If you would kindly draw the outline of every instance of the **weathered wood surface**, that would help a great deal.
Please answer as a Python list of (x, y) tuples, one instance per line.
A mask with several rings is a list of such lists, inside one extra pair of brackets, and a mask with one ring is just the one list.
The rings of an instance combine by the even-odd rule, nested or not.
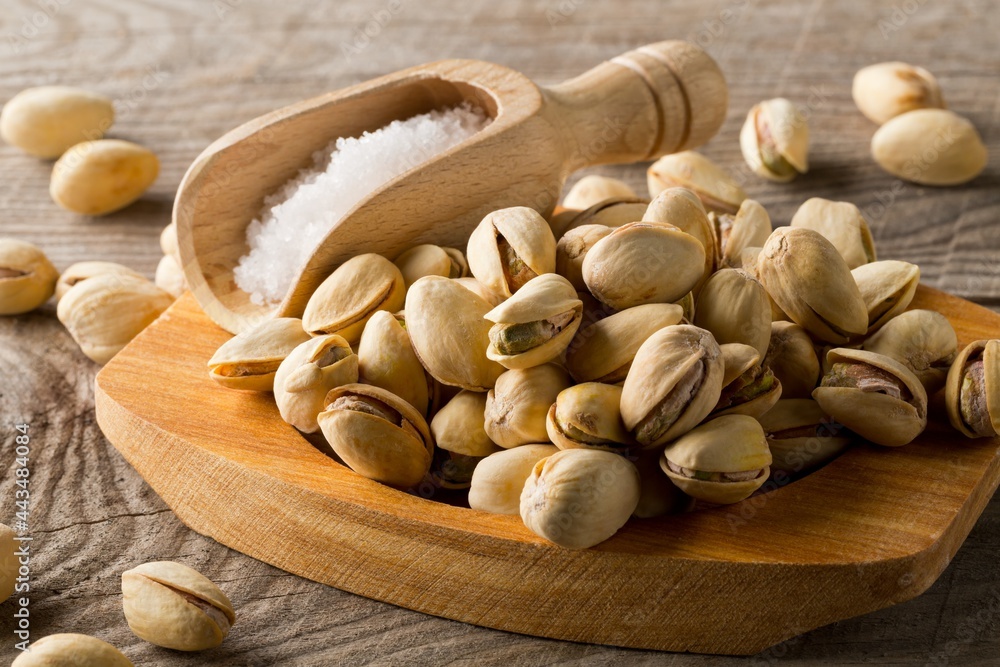
[[(54, 82), (88, 86), (120, 100), (114, 135), (143, 142), (158, 152), (164, 164), (159, 182), (142, 202), (108, 218), (91, 220), (61, 212), (47, 197), (49, 166), (0, 146), (0, 233), (42, 244), (59, 268), (81, 259), (117, 259), (151, 275), (159, 255), (156, 236), (169, 219), (172, 195), (187, 165), (209, 142), (237, 124), (281, 105), (421, 62), (448, 57), (480, 58), (512, 67), (550, 84), (641, 43), (683, 37), (702, 43), (720, 62), (731, 85), (731, 110), (723, 130), (704, 152), (734, 171), (781, 225), (811, 195), (855, 201), (868, 213), (882, 256), (918, 262), (927, 283), (989, 305), (1000, 305), (1000, 67), (995, 38), (1000, 23), (992, 3), (809, 3), (723, 0), (694, 3), (647, 1), (447, 2), (311, 3), (307, 6), (249, 0), (112, 2), (6, 0), (0, 20), (0, 99), (7, 99), (23, 87)], [(549, 641), (485, 630), (394, 608), (303, 580), (247, 558), (185, 528), (101, 435), (93, 418), (93, 367), (58, 326), (51, 307), (30, 316), (0, 320), (0, 470), (13, 469), (13, 422), (31, 422), (34, 545), (32, 627), (36, 637), (59, 631), (87, 632), (116, 643), (138, 664), (553, 664), (741, 665), (746, 664), (994, 664), (1000, 649), (1000, 583), (995, 564), (1000, 542), (1000, 500), (993, 501), (940, 581), (917, 600), (806, 634), (750, 660), (648, 653)], [(849, 82), (856, 68), (885, 59), (905, 59), (928, 67), (938, 75), (950, 106), (974, 120), (995, 157), (986, 173), (967, 187), (941, 190), (897, 183), (866, 156), (873, 127), (852, 107)], [(236, 602), (241, 619), (222, 649), (200, 656), (186, 656), (152, 647), (131, 636), (120, 613), (119, 574), (140, 561), (174, 558), (197, 567), (221, 584)], [(812, 107), (813, 172), (790, 186), (771, 186), (751, 177), (741, 165), (736, 138), (745, 112), (753, 102), (781, 94)], [(0, 605), (0, 659), (10, 660), (13, 604)], [(0, 520), (11, 520), (14, 478), (0, 474)], [(642, 187), (644, 168), (602, 168)], [(375, 14), (384, 22), (367, 41), (358, 37)]]

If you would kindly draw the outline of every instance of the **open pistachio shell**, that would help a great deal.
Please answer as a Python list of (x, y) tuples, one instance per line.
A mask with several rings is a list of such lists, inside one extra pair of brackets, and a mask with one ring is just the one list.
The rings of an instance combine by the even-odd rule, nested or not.
[(583, 291), (587, 289), (583, 276), (583, 262), (588, 251), (599, 241), (611, 233), (613, 228), (602, 225), (584, 225), (567, 231), (557, 242), (556, 263), (556, 272), (564, 277), (579, 291)]
[(621, 387), (595, 382), (586, 382), (564, 389), (550, 408), (547, 415), (546, 426), (549, 439), (560, 449), (578, 448), (599, 449), (609, 451), (625, 451), (632, 445), (632, 439), (625, 429), (620, 415)]
[(487, 394), (463, 390), (438, 411), (430, 423), (430, 430), (438, 447), (447, 451), (471, 457), (484, 457), (500, 450), (485, 431), (485, 413)]
[(649, 199), (631, 196), (629, 197), (613, 197), (597, 203), (577, 214), (565, 229), (564, 234), (575, 228), (587, 225), (600, 225), (615, 228), (641, 219), (649, 203)]
[(654, 198), (666, 189), (676, 187), (687, 188), (696, 194), (703, 204), (706, 210), (727, 213), (735, 213), (746, 198), (746, 193), (736, 183), (728, 173), (708, 158), (694, 151), (685, 151), (664, 156), (654, 163), (647, 169), (647, 182), (650, 196)]
[(674, 485), (661, 469), (659, 462), (661, 453), (655, 450), (640, 451), (633, 461), (640, 474), (640, 500), (632, 515), (638, 519), (652, 518), (668, 514), (685, 512), (693, 508), (694, 500)]
[(772, 459), (763, 430), (754, 418), (742, 415), (726, 415), (711, 420), (686, 433), (665, 448), (660, 461), (661, 467), (673, 483), (690, 496), (710, 503), (727, 504), (738, 502), (748, 497), (762, 485), (769, 476)]
[(696, 316), (696, 302), (694, 292), (690, 292), (673, 304), (682, 307), (682, 323), (689, 324), (693, 322)]
[(1000, 434), (1000, 340), (977, 340), (968, 345), (957, 355), (947, 378), (945, 399), (949, 420), (954, 427), (969, 438), (992, 437)]
[(143, 275), (126, 266), (115, 262), (99, 261), (85, 261), (75, 263), (67, 268), (61, 273), (55, 286), (55, 295), (57, 300), (61, 299), (72, 287), (82, 281), (105, 273), (126, 274), (138, 279), (146, 280)]
[(221, 346), (208, 362), (209, 376), (224, 387), (235, 389), (263, 392), (272, 391), (276, 372), (281, 363), (295, 348), (311, 339), (302, 327), (302, 321), (296, 318), (276, 318), (265, 320), (250, 329), (235, 336)]
[(492, 292), (483, 285), (479, 281), (472, 277), (463, 277), (461, 278), (453, 279), (453, 282), (464, 287), (472, 292), (488, 303), (493, 307), (503, 302), (506, 298)]
[(274, 396), (282, 418), (288, 423), (305, 433), (314, 433), (320, 429), (316, 417), (323, 408), (326, 395), (331, 389), (345, 384), (356, 383), (358, 379), (358, 358), (344, 338), (338, 335), (333, 334), (310, 339), (296, 347), (280, 364), (274, 378)]
[(808, 148), (809, 136), (807, 120), (788, 99), (776, 98), (755, 105), (750, 111), (740, 133), (740, 147), (747, 165), (757, 174), (774, 181), (783, 182), (790, 181), (797, 175), (808, 171)]
[(856, 205), (849, 202), (837, 202), (815, 197), (809, 199), (801, 205), (794, 215), (790, 223), (792, 227), (802, 227), (818, 232), (833, 244), (844, 259), (850, 269), (854, 269), (877, 259), (875, 247), (868, 223)]
[(958, 351), (958, 340), (954, 329), (946, 317), (934, 311), (917, 309), (904, 312), (890, 320), (864, 342), (863, 349), (888, 356), (908, 366), (918, 378), (930, 395), (944, 387), (950, 369)]
[(794, 398), (803, 399), (811, 397), (812, 393), (820, 379), (820, 363), (812, 340), (804, 328), (792, 322), (780, 321), (771, 323), (771, 336), (763, 364), (770, 368), (775, 377), (781, 384), (783, 398)]
[(812, 395), (824, 412), (859, 435), (877, 444), (888, 446), (901, 446), (910, 442), (922, 433), (927, 423), (927, 395), (921, 383), (907, 367), (889, 357), (866, 351), (846, 348), (838, 348), (828, 351), (827, 359), (831, 366), (819, 386)]
[(927, 108), (946, 108), (939, 85), (934, 76), (924, 68), (897, 61), (879, 63), (862, 68), (854, 76), (852, 88), (852, 96), (859, 109), (867, 118), (880, 125), (899, 115), (916, 109)]
[(554, 236), (557, 240), (569, 229), (570, 225), (573, 221), (582, 211), (575, 209), (570, 209), (559, 206), (557, 206), (554, 212), (549, 216), (548, 221)]
[(451, 278), (460, 278), (468, 275), (468, 267), (464, 256), (461, 251), (454, 248), (448, 248), (430, 244), (424, 244), (416, 246), (405, 251), (397, 257), (394, 263), (400, 271), (402, 275), (407, 288), (420, 278), (429, 275), (436, 275)]
[(635, 192), (629, 185), (618, 179), (599, 175), (588, 175), (583, 177), (572, 186), (561, 203), (564, 208), (571, 209), (584, 210), (594, 205), (614, 197), (622, 197), (633, 198), (637, 196)]
[(755, 247), (760, 248), (765, 244), (772, 230), (772, 224), (766, 209), (755, 200), (745, 199), (736, 214), (709, 212), (709, 219), (715, 233), (716, 247), (719, 266), (727, 268), (741, 268), (743, 261), (742, 252), (747, 248)]
[(548, 363), (523, 369), (508, 370), (499, 377), (494, 388), (488, 392), (484, 412), (486, 432), (497, 445), (506, 448), (547, 441), (546, 418), (549, 408), (554, 404), (559, 393), (571, 385), (571, 381), (565, 369), (555, 364)]
[(558, 447), (548, 444), (528, 444), (511, 449), (500, 451), (488, 456), (477, 465), (472, 476), (468, 499), (471, 508), (492, 513), (518, 515), (520, 511), (520, 497), (526, 481), (537, 463), (559, 451)]
[(56, 288), (59, 274), (42, 250), (30, 243), (8, 238), (0, 238), (0, 315), (15, 315), (29, 312), (43, 305), (53, 294)]
[(535, 210), (527, 207), (513, 207), (495, 211), (486, 216), (470, 235), (467, 251), (468, 266), (473, 276), (488, 289), (502, 297), (509, 297), (532, 278), (555, 271), (556, 241), (548, 222)]
[(868, 334), (872, 334), (893, 318), (906, 310), (913, 298), (920, 280), (920, 269), (917, 265), (895, 260), (884, 260), (862, 265), (853, 270), (852, 274), (860, 290), (868, 312), (869, 323)]
[(659, 193), (649, 205), (642, 218), (642, 222), (656, 222), (671, 225), (692, 236), (699, 241), (704, 251), (704, 273), (693, 289), (696, 295), (700, 292), (701, 287), (718, 265), (717, 243), (713, 226), (700, 200), (692, 191), (684, 188), (670, 188)]
[(712, 413), (712, 417), (730, 414), (739, 414), (757, 417), (767, 412), (781, 397), (782, 387), (769, 368), (760, 363), (760, 355), (755, 348), (739, 343), (720, 344), (720, 348), (725, 366), (722, 391), (719, 400)]
[(697, 300), (697, 311), (694, 324), (711, 332), (719, 344), (732, 343), (742, 343), (754, 347), (762, 358), (767, 350), (771, 329), (771, 311), (767, 293), (762, 285), (750, 274), (740, 269), (722, 269), (712, 275), (703, 288)]
[(815, 400), (798, 398), (800, 399), (781, 399), (769, 410), (758, 418), (764, 430), (773, 459), (771, 466), (772, 472), (779, 471), (789, 475), (794, 475), (812, 470), (829, 462), (841, 454), (852, 442), (850, 432), (827, 415)]
[(357, 350), (359, 374), (359, 381), (386, 389), (413, 405), (421, 414), (428, 415), (434, 379), (426, 372), (414, 350), (408, 333), (405, 328), (405, 317), (403, 313), (393, 314), (386, 311), (377, 311), (366, 323)]
[(919, 109), (894, 117), (877, 130), (872, 139), (871, 152), (876, 162), (889, 173), (899, 178), (924, 185), (939, 186), (957, 185), (971, 180), (981, 173), (988, 162), (988, 152), (978, 132), (970, 121), (950, 111), (942, 109)]

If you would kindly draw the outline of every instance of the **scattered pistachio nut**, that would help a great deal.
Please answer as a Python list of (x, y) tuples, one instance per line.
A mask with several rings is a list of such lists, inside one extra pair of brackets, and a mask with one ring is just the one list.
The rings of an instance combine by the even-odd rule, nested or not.
[(473, 231), (468, 242), (467, 257), (469, 268), (473, 276), (488, 289), (502, 297), (509, 297), (534, 277), (555, 271), (556, 241), (548, 222), (535, 210), (527, 207), (515, 207), (498, 210), (487, 215)]
[(634, 190), (621, 180), (609, 177), (597, 175), (588, 175), (583, 177), (574, 184), (563, 199), (562, 206), (568, 209), (584, 210), (594, 205), (614, 197), (628, 197), (632, 198), (637, 196)]
[(988, 152), (979, 134), (970, 121), (950, 111), (942, 109), (918, 109), (898, 116), (888, 121), (877, 130), (872, 139), (871, 148), (873, 159), (887, 172), (901, 179), (924, 185), (939, 186), (957, 185), (970, 181), (982, 172), (988, 162)]
[(72, 633), (62, 633), (45, 636), (31, 643), (30, 650), (21, 652), (11, 664), (11, 667), (133, 667), (133, 663), (112, 645), (99, 639), (87, 635)]
[(405, 326), (405, 316), (403, 312), (392, 314), (386, 311), (376, 311), (369, 319), (362, 333), (357, 350), (360, 383), (381, 387), (407, 401), (423, 415), (428, 415), (434, 391), (434, 380), (425, 370), (414, 350)]
[(127, 274), (139, 279), (146, 280), (143, 275), (126, 266), (114, 262), (100, 261), (84, 261), (73, 264), (61, 273), (55, 288), (56, 299), (60, 301), (72, 287), (86, 279), (105, 273)]
[(230, 339), (220, 347), (208, 362), (209, 376), (223, 386), (232, 389), (262, 392), (273, 391), (275, 376), (282, 361), (299, 346), (312, 339), (303, 329), (301, 320), (296, 318), (275, 318), (264, 320)]
[(532, 443), (543, 443), (547, 441), (546, 418), (548, 411), (561, 391), (572, 385), (566, 370), (555, 364), (547, 363), (527, 368), (508, 370), (498, 377), (495, 387), (487, 393), (484, 414), (486, 432), (492, 441), (504, 448), (515, 448)]
[(694, 151), (685, 151), (661, 157), (647, 169), (647, 183), (650, 196), (655, 198), (664, 190), (676, 187), (685, 188), (695, 193), (708, 211), (735, 214), (746, 198), (746, 194), (727, 172), (707, 157)]
[(32, 244), (22, 241), (3, 237), (0, 241), (0, 315), (15, 315), (29, 312), (43, 305), (54, 293), (59, 274), (42, 250)]
[(969, 438), (992, 437), (1000, 434), (1000, 340), (978, 340), (969, 344), (959, 353), (950, 369), (947, 379), (945, 399), (947, 412), (952, 426)]
[(555, 454), (560, 450), (551, 444), (528, 444), (494, 453), (481, 460), (472, 475), (468, 498), (470, 508), (497, 514), (519, 515), (520, 511), (520, 497), (526, 481), (539, 461)]
[(876, 332), (865, 340), (863, 349), (891, 357), (909, 367), (924, 386), (929, 396), (944, 388), (950, 368), (958, 352), (958, 340), (954, 329), (946, 317), (938, 312), (922, 309), (916, 309), (901, 313), (890, 320)]
[(850, 446), (852, 439), (847, 429), (830, 418), (813, 399), (806, 398), (788, 399), (783, 398), (758, 419), (764, 430), (773, 459), (771, 466), (772, 472), (782, 472), (788, 475), (796, 475), (816, 469), (837, 457)]
[(713, 227), (717, 246), (716, 250), (719, 266), (723, 268), (742, 268), (744, 250), (753, 247), (762, 248), (772, 231), (772, 223), (766, 210), (757, 200), (745, 199), (736, 214), (709, 212), (709, 220)]
[(710, 416), (720, 416), (728, 414), (741, 414), (757, 418), (772, 408), (782, 395), (782, 386), (767, 366), (761, 363), (761, 355), (754, 347), (738, 343), (728, 343), (720, 346), (725, 366), (724, 371), (723, 387), (718, 401)]
[(614, 228), (601, 225), (587, 224), (569, 230), (557, 241), (556, 268), (556, 273), (564, 277), (579, 291), (586, 291), (587, 287), (583, 277), (583, 265), (587, 252), (599, 241), (611, 233)]
[(640, 474), (640, 499), (633, 513), (634, 517), (643, 519), (688, 511), (693, 508), (694, 500), (682, 491), (666, 477), (659, 465), (660, 452), (655, 450), (639, 452), (634, 463)]
[(6, 600), (13, 594), (18, 574), (18, 558), (15, 554), (17, 545), (15, 541), (16, 533), (7, 525), (0, 523), (0, 603)]
[(159, 239), (160, 248), (164, 255), (170, 255), (180, 264), (180, 257), (177, 233), (177, 228), (175, 223), (171, 222), (161, 232)]
[(90, 216), (101, 216), (121, 209), (137, 200), (153, 184), (159, 173), (159, 160), (151, 150), (137, 144), (122, 140), (100, 139), (76, 144), (67, 150), (54, 165), (50, 183), (50, 195), (57, 204), (69, 211)]
[(434, 416), (430, 424), (430, 430), (437, 448), (436, 453), (439, 460), (432, 463), (432, 475), (443, 488), (460, 489), (469, 488), (474, 470), (482, 460), (500, 449), (490, 438), (485, 429), (485, 413), (487, 397), (485, 393), (462, 390), (442, 407)]
[(933, 108), (945, 108), (945, 103), (938, 83), (933, 75), (923, 68), (902, 62), (895, 61), (879, 63), (862, 68), (854, 76), (852, 88), (852, 96), (857, 107), (867, 118), (880, 125), (899, 115), (916, 109)]
[(916, 265), (896, 260), (882, 260), (859, 266), (851, 272), (859, 288), (868, 311), (869, 325), (867, 335), (872, 334), (907, 308), (915, 295), (920, 279), (920, 270)]
[(104, 95), (69, 86), (41, 86), (23, 90), (4, 104), (0, 118), (0, 134), (4, 141), (30, 154), (46, 159), (57, 158), (73, 146), (82, 142), (98, 139), (110, 128), (115, 116), (112, 100)]
[(424, 244), (413, 247), (402, 253), (394, 262), (402, 275), (407, 288), (420, 278), (429, 275), (435, 275), (450, 278), (460, 278), (468, 276), (468, 266), (464, 256), (461, 251), (454, 248), (437, 246), (432, 244)]
[(867, 222), (856, 205), (848, 202), (837, 202), (815, 197), (809, 199), (800, 206), (791, 220), (791, 226), (811, 229), (819, 233), (833, 244), (852, 270), (877, 259), (874, 242)]
[(613, 228), (619, 227), (630, 222), (641, 220), (643, 214), (650, 203), (648, 199), (633, 196), (629, 197), (613, 197), (597, 203), (590, 207), (578, 213), (568, 224), (562, 234), (564, 234), (575, 228), (587, 225), (600, 225)]
[(555, 402), (549, 409), (546, 420), (548, 439), (561, 449), (581, 448), (620, 452), (626, 451), (634, 444), (623, 424), (620, 411), (622, 389), (618, 386), (594, 382), (586, 382), (569, 387), (560, 392)]
[(452, 281), (464, 287), (488, 303), (492, 308), (503, 302), (506, 298), (492, 292), (483, 285), (479, 281), (472, 277), (460, 277)]
[(755, 173), (772, 181), (787, 182), (808, 171), (808, 148), (809, 136), (807, 118), (788, 100), (781, 97), (756, 104), (750, 111), (740, 133), (740, 147), (746, 163)]
[(694, 324), (711, 332), (719, 344), (734, 343), (743, 343), (756, 349), (762, 357), (766, 353), (771, 333), (772, 314), (766, 289), (751, 275), (741, 269), (723, 269), (714, 273), (705, 284), (698, 298)]
[(163, 290), (175, 298), (179, 298), (186, 289), (186, 279), (183, 271), (172, 255), (164, 255), (159, 262), (155, 272), (154, 283)]
[(642, 218), (642, 222), (656, 222), (674, 226), (698, 240), (704, 251), (704, 273), (692, 289), (696, 295), (700, 293), (701, 288), (718, 266), (717, 245), (713, 226), (700, 200), (692, 191), (684, 188), (670, 188), (658, 194), (649, 205)]
[(820, 379), (820, 362), (811, 338), (804, 328), (792, 322), (784, 321), (771, 322), (771, 335), (763, 363), (769, 368), (781, 385), (783, 399), (803, 399), (811, 397), (812, 393)]
[(316, 433), (320, 427), (316, 417), (324, 408), (328, 393), (334, 388), (358, 382), (358, 357), (344, 338), (334, 333), (309, 339), (296, 347), (280, 362), (273, 380), (274, 397), (282, 419), (304, 433)]

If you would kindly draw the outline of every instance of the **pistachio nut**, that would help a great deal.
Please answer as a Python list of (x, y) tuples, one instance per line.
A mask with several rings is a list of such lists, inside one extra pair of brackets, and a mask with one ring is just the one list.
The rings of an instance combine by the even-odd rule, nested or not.
[(425, 370), (415, 352), (406, 329), (405, 315), (401, 312), (394, 315), (386, 311), (378, 311), (370, 317), (363, 330), (357, 350), (359, 377), (360, 382), (380, 387), (407, 401), (423, 415), (428, 415), (433, 390), (434, 380)]
[(473, 472), (481, 460), (500, 449), (490, 438), (485, 429), (486, 393), (463, 390), (454, 397), (437, 412), (430, 423), (430, 430), (437, 447), (436, 452), (440, 461), (433, 465), (432, 474), (444, 488), (460, 489), (469, 488)]
[(863, 343), (863, 349), (891, 357), (909, 367), (921, 382), (929, 396), (944, 387), (949, 370), (958, 352), (958, 341), (954, 328), (944, 315), (930, 310), (917, 309), (901, 313), (889, 321)]
[(622, 422), (620, 408), (622, 390), (619, 386), (593, 382), (586, 382), (564, 389), (558, 396), (555, 403), (549, 409), (546, 420), (548, 439), (561, 449), (582, 448), (621, 452), (627, 450), (633, 443)]
[(227, 636), (236, 619), (232, 603), (219, 587), (199, 572), (185, 565), (168, 560), (143, 564), (122, 573), (122, 587), (124, 614), (132, 632), (142, 639), (158, 646), (183, 651), (199, 651), (219, 646)]
[(872, 139), (871, 150), (873, 158), (887, 172), (901, 179), (925, 185), (936, 186), (957, 185), (971, 180), (981, 173), (988, 161), (988, 153), (976, 128), (966, 119), (950, 111), (939, 109), (918, 109), (893, 118), (877, 130)]
[(23, 90), (4, 104), (0, 118), (0, 134), (4, 141), (40, 158), (57, 158), (74, 145), (89, 140), (98, 139), (110, 128), (115, 116), (112, 100), (104, 95), (69, 86), (41, 86)]
[(859, 288), (868, 311), (869, 326), (867, 334), (872, 334), (893, 318), (906, 310), (913, 298), (920, 280), (920, 270), (918, 266), (906, 262), (894, 260), (882, 260), (859, 266), (851, 272)]
[(640, 479), (636, 467), (624, 457), (614, 453), (590, 449), (566, 449), (537, 462), (525, 483), (520, 500), (520, 514), (526, 526), (541, 537), (562, 547), (573, 549), (585, 549), (604, 541), (613, 536), (627, 521), (637, 506), (640, 494)]
[(566, 370), (555, 364), (548, 363), (528, 368), (509, 370), (499, 376), (495, 386), (487, 394), (484, 413), (486, 432), (492, 441), (503, 448), (513, 448), (532, 443), (547, 442), (546, 417), (550, 407), (554, 404), (559, 393), (570, 386), (571, 382)]
[(282, 418), (288, 423), (304, 433), (316, 433), (319, 429), (317, 415), (323, 410), (328, 392), (335, 387), (358, 382), (358, 357), (344, 338), (336, 334), (314, 337), (295, 347), (279, 365), (274, 377), (273, 388), (276, 403)]
[(325, 399), (325, 407), (318, 417), (319, 426), (332, 449), (348, 467), (363, 476), (397, 488), (406, 489), (418, 484), (428, 472), (434, 453), (434, 442), (427, 424), (421, 414), (406, 401), (381, 388), (362, 384), (347, 384), (331, 390)]
[(835, 344), (845, 344), (852, 338), (865, 335), (868, 329), (868, 313), (863, 297), (847, 265), (833, 244), (820, 234), (810, 229), (799, 227), (783, 227), (775, 230), (768, 239), (757, 262), (757, 276), (779, 308), (816, 338)]
[(597, 203), (577, 214), (567, 226), (563, 234), (575, 228), (587, 225), (600, 225), (613, 228), (619, 227), (630, 222), (634, 222), (641, 219), (649, 203), (648, 199), (633, 196), (631, 197), (613, 197)]
[(590, 292), (603, 303), (617, 310), (621, 310), (646, 303), (674, 303), (694, 288), (703, 277), (705, 265), (705, 251), (701, 243), (694, 237), (669, 224), (638, 222), (624, 225), (596, 243), (585, 256), (583, 267), (583, 278)]
[(826, 414), (864, 438), (883, 446), (901, 446), (910, 442), (922, 433), (927, 423), (927, 395), (923, 387), (911, 370), (892, 358), (871, 352), (846, 348), (836, 348), (826, 355), (831, 368), (824, 376), (820, 385), (813, 393), (813, 397)]
[(783, 398), (758, 419), (764, 430), (773, 460), (771, 466), (772, 472), (782, 472), (788, 475), (795, 475), (812, 470), (826, 464), (841, 454), (852, 442), (850, 433), (841, 425), (836, 423), (822, 410), (817, 402), (809, 398), (787, 399)]
[(563, 276), (579, 291), (583, 291), (587, 289), (583, 276), (583, 265), (587, 252), (599, 241), (611, 233), (614, 228), (601, 225), (583, 225), (567, 231), (557, 242), (556, 255), (556, 273)]
[(566, 349), (577, 331), (582, 319), (582, 303), (572, 285), (563, 277), (553, 273), (539, 275), (527, 283), (513, 296), (484, 315), (485, 319), (494, 323), (489, 332), (490, 345), (487, 350), (487, 357), (507, 368), (525, 368), (541, 364), (556, 358)]
[(820, 362), (811, 338), (803, 327), (792, 322), (778, 321), (771, 323), (771, 334), (769, 344), (763, 362), (771, 371), (782, 387), (782, 399), (802, 399), (810, 397), (820, 378)]
[(406, 294), (406, 322), (413, 348), (425, 369), (441, 383), (475, 391), (486, 391), (495, 384), (505, 367), (487, 357), (491, 324), (484, 317), (491, 309), (491, 304), (457, 281), (437, 276), (426, 276), (413, 284)]
[(719, 504), (731, 504), (745, 499), (762, 486), (769, 476), (772, 457), (762, 428), (755, 418), (743, 415), (726, 415), (712, 419), (686, 433), (666, 447), (660, 460), (661, 468), (675, 485), (687, 494), (702, 501)]
[(312, 338), (303, 330), (301, 320), (294, 318), (276, 318), (263, 320), (255, 326), (235, 336), (222, 345), (208, 362), (209, 377), (227, 388), (262, 392), (273, 391), (275, 375), (282, 361), (294, 350)]
[(702, 204), (693, 192), (684, 188), (670, 188), (659, 193), (649, 205), (642, 218), (642, 222), (655, 222), (673, 226), (697, 239), (704, 249), (704, 267), (702, 276), (692, 290), (698, 295), (702, 286), (718, 265), (717, 246), (714, 229)]
[(713, 228), (717, 246), (718, 266), (728, 268), (741, 268), (743, 261), (743, 250), (753, 247), (762, 248), (772, 231), (771, 220), (765, 208), (755, 200), (745, 199), (736, 214), (709, 212), (709, 220)]
[(168, 255), (164, 255), (159, 262), (155, 272), (154, 283), (163, 290), (175, 298), (179, 298), (186, 289), (186, 279), (182, 269), (173, 256)]
[(559, 239), (569, 227), (572, 222), (582, 211), (575, 209), (570, 209), (557, 206), (554, 212), (548, 217), (548, 222), (555, 238)]
[(173, 303), (171, 296), (146, 279), (122, 273), (104, 273), (80, 282), (70, 289), (58, 303), (57, 316), (87, 357), (100, 364), (106, 363)]
[(697, 300), (697, 311), (694, 321), (695, 325), (711, 332), (719, 344), (732, 343), (743, 343), (756, 349), (762, 358), (767, 350), (771, 329), (771, 309), (767, 293), (762, 285), (751, 275), (741, 269), (722, 269), (712, 275), (703, 288)]
[(43, 305), (54, 293), (59, 274), (42, 250), (30, 243), (3, 237), (0, 241), (0, 315), (15, 315), (29, 312)]
[(161, 231), (159, 239), (160, 248), (164, 255), (169, 255), (173, 257), (180, 263), (180, 257), (177, 234), (176, 224), (172, 222)]
[(338, 334), (353, 345), (357, 343), (367, 321), (375, 311), (382, 310), (394, 313), (403, 307), (406, 291), (403, 275), (394, 264), (380, 255), (368, 253), (353, 257), (340, 266), (324, 280), (309, 299), (302, 318), (304, 329), (313, 335)]
[(525, 207), (513, 207), (495, 211), (486, 216), (473, 231), (468, 242), (467, 257), (469, 268), (473, 276), (488, 289), (502, 297), (509, 297), (537, 275), (555, 272), (556, 240), (548, 223), (536, 210)]
[(724, 213), (735, 213), (746, 198), (746, 194), (727, 172), (705, 156), (694, 151), (685, 151), (661, 157), (647, 169), (647, 183), (650, 195), (654, 198), (667, 189), (677, 187), (685, 188), (695, 193), (703, 204), (706, 210)]
[(30, 650), (21, 652), (11, 664), (11, 667), (133, 667), (133, 663), (112, 645), (99, 639), (87, 635), (72, 633), (62, 633), (45, 636), (31, 643)]
[(931, 108), (946, 108), (939, 85), (934, 76), (928, 71), (920, 67), (897, 61), (879, 63), (862, 68), (854, 76), (852, 88), (852, 96), (857, 107), (867, 118), (880, 125), (899, 115), (916, 109)]
[(429, 275), (435, 275), (450, 278), (461, 278), (468, 275), (468, 266), (464, 256), (460, 250), (448, 247), (443, 247), (431, 244), (424, 244), (410, 248), (398, 256), (394, 262), (402, 275), (407, 288), (420, 278)]
[(520, 497), (526, 481), (539, 461), (553, 455), (560, 450), (554, 446), (547, 444), (529, 444), (491, 454), (480, 461), (473, 472), (468, 496), (469, 504), (472, 509), (498, 514), (518, 515), (520, 511)]
[(782, 394), (782, 387), (769, 368), (760, 362), (760, 354), (753, 347), (738, 343), (729, 343), (720, 346), (725, 366), (724, 372), (723, 387), (719, 400), (711, 415), (718, 416), (729, 414), (739, 414), (757, 417), (767, 412), (779, 399)]
[(682, 309), (682, 323), (689, 324), (693, 322), (696, 316), (696, 304), (695, 297), (693, 292), (689, 292), (673, 305), (679, 305)]
[(642, 343), (656, 331), (670, 325), (679, 324), (683, 317), (683, 308), (676, 304), (655, 303), (636, 306), (611, 315), (580, 329), (569, 346), (566, 356), (566, 367), (577, 382), (588, 382), (593, 381), (613, 384), (623, 382), (632, 364), (632, 360)]
[(740, 134), (740, 147), (747, 165), (758, 175), (777, 182), (787, 182), (808, 171), (808, 148), (809, 136), (807, 119), (788, 99), (776, 98), (758, 104), (751, 108)]
[(833, 244), (844, 259), (850, 270), (877, 260), (874, 242), (867, 222), (856, 205), (849, 202), (837, 202), (815, 197), (809, 199), (801, 205), (794, 215), (791, 222), (791, 227), (802, 227), (818, 232)]
[(711, 412), (718, 402), (723, 384), (724, 364), (720, 348), (710, 332), (690, 325), (673, 325), (655, 332), (640, 346), (624, 384), (620, 408), (625, 428), (643, 448), (652, 448), (672, 440), (699, 424)]
[(127, 274), (139, 279), (146, 280), (143, 275), (124, 265), (112, 262), (100, 261), (84, 261), (73, 264), (61, 273), (55, 287), (56, 300), (61, 299), (73, 286), (86, 279), (105, 273)]
[(485, 301), (493, 308), (503, 302), (506, 298), (492, 292), (474, 278), (470, 277), (464, 277), (453, 279), (453, 282), (466, 288)]
[(945, 395), (947, 413), (952, 426), (969, 438), (992, 437), (1000, 434), (1000, 340), (978, 340), (967, 345), (957, 356), (948, 374)]
[(61, 207), (72, 212), (94, 216), (104, 215), (121, 209), (137, 200), (151, 186), (158, 176), (160, 165), (157, 156), (149, 149), (131, 142), (113, 139), (101, 139), (76, 144), (67, 150), (54, 165), (49, 188), (50, 196)]
[(588, 175), (583, 177), (574, 184), (567, 193), (562, 202), (563, 207), (569, 209), (585, 210), (594, 205), (613, 197), (624, 197), (633, 198), (637, 196), (635, 192), (629, 185), (618, 179), (599, 175)]
[(659, 466), (660, 452), (655, 450), (639, 452), (634, 462), (640, 476), (640, 499), (632, 515), (638, 519), (652, 518), (668, 514), (685, 512), (693, 509), (694, 501), (669, 480)]
[(0, 603), (6, 600), (13, 594), (18, 574), (18, 558), (15, 553), (17, 545), (15, 540), (16, 534), (9, 526), (0, 523)]

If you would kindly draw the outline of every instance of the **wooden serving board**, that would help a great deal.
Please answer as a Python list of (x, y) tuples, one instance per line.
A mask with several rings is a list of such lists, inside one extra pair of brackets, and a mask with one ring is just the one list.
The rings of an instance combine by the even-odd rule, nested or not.
[[(209, 320), (187, 294), (102, 370), (97, 378), (97, 416), (103, 432), (187, 526), (237, 550), (288, 571), (351, 592), (423, 612), (488, 627), (551, 638), (663, 650), (748, 655), (817, 627), (917, 597), (936, 580), (962, 543), (1000, 482), (1000, 439), (966, 440), (947, 426), (940, 397), (932, 401), (932, 425), (916, 442), (896, 450), (862, 444), (807, 478), (735, 505), (649, 520), (632, 520), (615, 537), (590, 550), (569, 551), (543, 541), (524, 527), (518, 517), (487, 514), (400, 492), (360, 477), (314, 447), (281, 420), (270, 396), (229, 391), (208, 379), (205, 362), (229, 335)], [(1000, 315), (922, 285), (913, 306), (937, 309), (952, 321), (963, 345), (974, 339), (1000, 337)]]

